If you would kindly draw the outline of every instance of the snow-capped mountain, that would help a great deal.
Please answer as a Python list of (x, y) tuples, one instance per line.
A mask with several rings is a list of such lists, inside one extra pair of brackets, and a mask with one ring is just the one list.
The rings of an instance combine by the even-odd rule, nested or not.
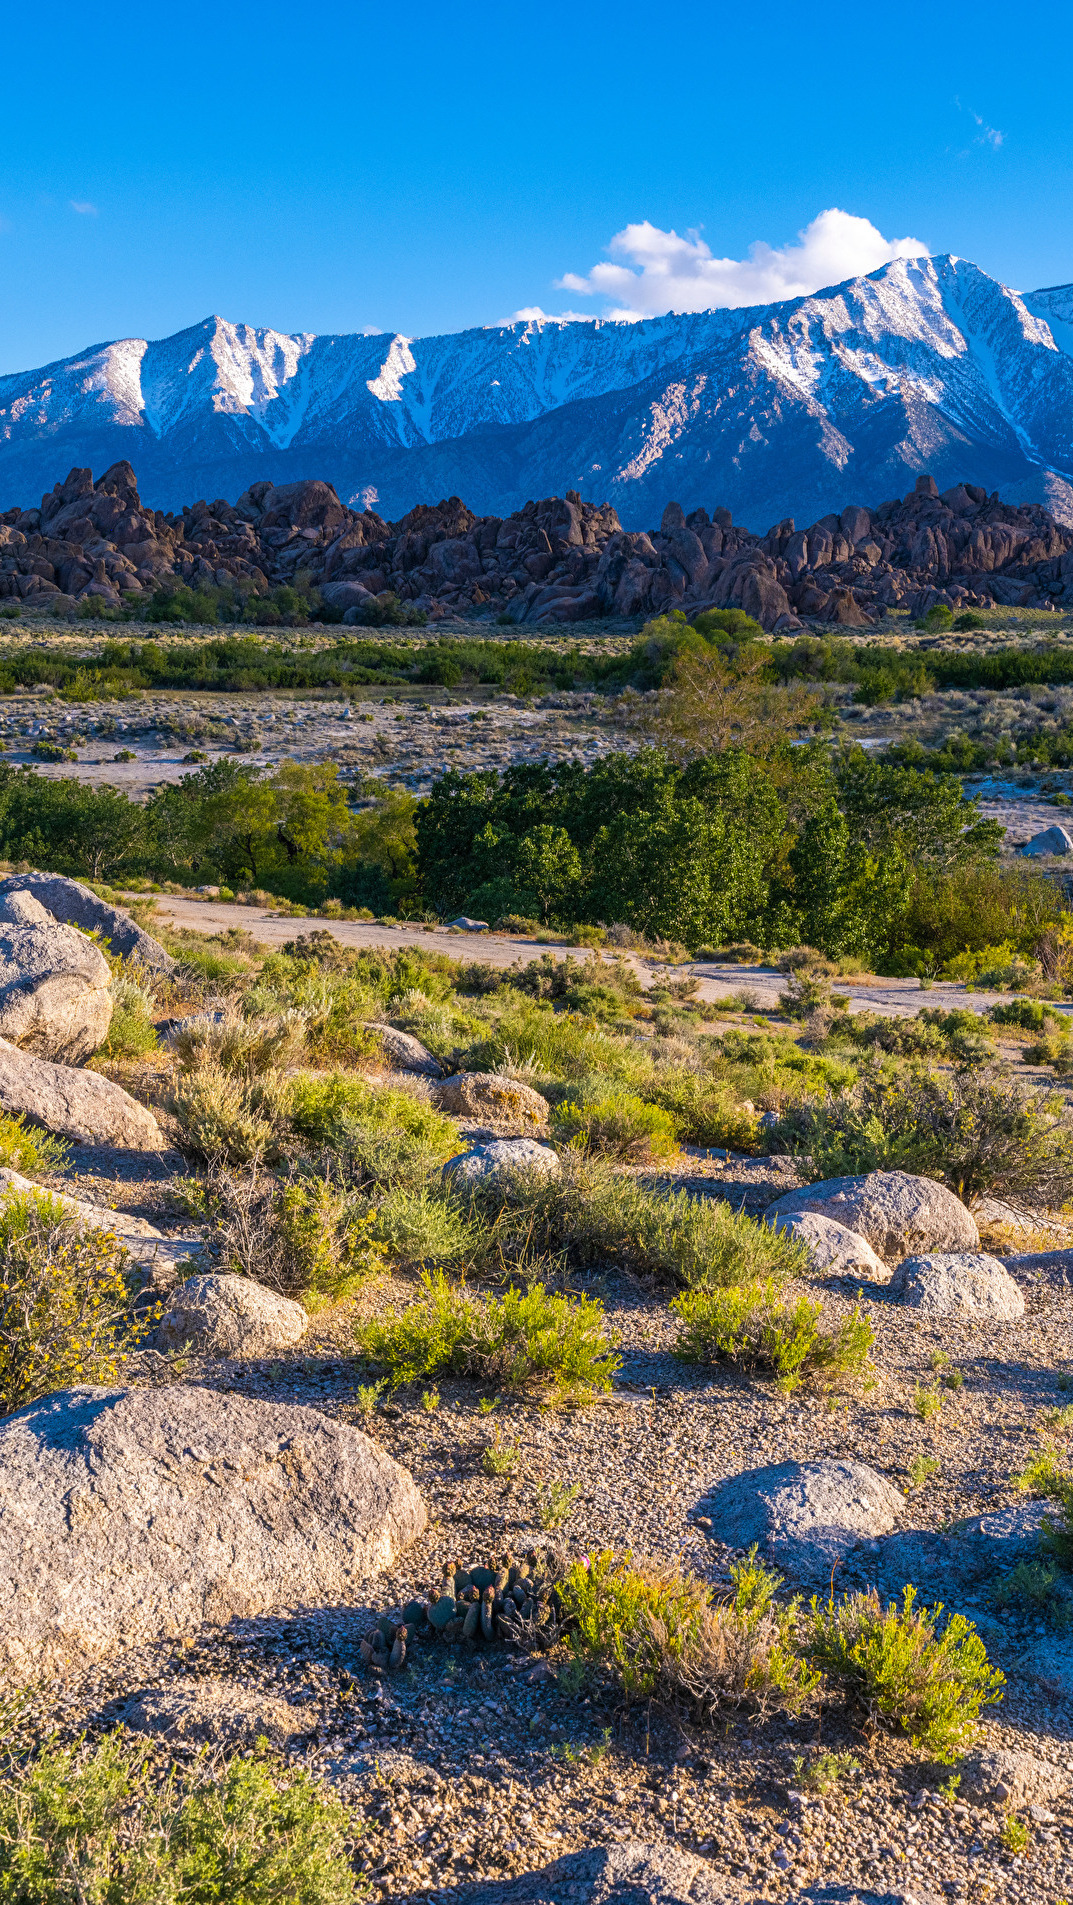
[(160, 341), (121, 339), (34, 371), (0, 377), (0, 499), (27, 503), (79, 464), (98, 471), (123, 456), (134, 465), (145, 500), (167, 509), (202, 496), (232, 498), (257, 478), (325, 477), (345, 499), (395, 519), (416, 503), (455, 493), (480, 512), (509, 513), (530, 498), (577, 489), (585, 500), (612, 502), (627, 527), (657, 522), (667, 501), (727, 508), (758, 529), (786, 515), (807, 522), (863, 497), (877, 503), (910, 487), (923, 469), (945, 486), (964, 479), (1015, 501), (1043, 500), (1060, 517), (1073, 522), (1073, 285), (1017, 294), (963, 259), (898, 259), (867, 277), (781, 304), (625, 322), (545, 319), (436, 337), (286, 334), (214, 318)]

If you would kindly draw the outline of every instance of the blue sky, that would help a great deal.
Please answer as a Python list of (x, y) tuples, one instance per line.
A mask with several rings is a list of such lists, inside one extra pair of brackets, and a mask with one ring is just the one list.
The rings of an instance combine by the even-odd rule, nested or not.
[[(499, 321), (519, 310), (602, 312), (778, 295), (831, 263), (871, 258), (863, 226), (816, 228), (801, 253), (797, 236), (830, 207), (869, 222), (882, 237), (960, 253), (1020, 289), (1073, 280), (1072, 8), (1045, 0), (1020, 18), (992, 1), (822, 11), (784, 4), (642, 6), (634, 0), (543, 0), (539, 7), (457, 4), (216, 7), (77, 6), (54, 0), (43, 15), (22, 7), (4, 16), (4, 109), (0, 122), (0, 372), (26, 368), (118, 335), (162, 336), (212, 313), (290, 331), (396, 329), (418, 335)], [(756, 243), (774, 248), (742, 272), (707, 260), (745, 261)], [(591, 274), (611, 262), (620, 273), (610, 284)]]

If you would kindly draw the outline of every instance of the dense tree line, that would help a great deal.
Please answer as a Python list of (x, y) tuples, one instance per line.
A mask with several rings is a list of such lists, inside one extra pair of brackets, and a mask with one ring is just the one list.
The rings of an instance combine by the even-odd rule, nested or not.
[(440, 913), (465, 907), (486, 917), (514, 912), (551, 921), (623, 921), (644, 932), (696, 945), (751, 941), (764, 947), (808, 942), (833, 954), (891, 957), (920, 926), (920, 889), (962, 883), (967, 870), (994, 860), (1003, 834), (953, 782), (916, 769), (888, 766), (855, 749), (833, 763), (827, 749), (812, 744), (759, 760), (736, 748), (679, 765), (657, 749), (606, 759), (587, 769), (573, 763), (520, 765), (502, 774), (449, 772), (415, 816), (420, 874), (426, 900)]

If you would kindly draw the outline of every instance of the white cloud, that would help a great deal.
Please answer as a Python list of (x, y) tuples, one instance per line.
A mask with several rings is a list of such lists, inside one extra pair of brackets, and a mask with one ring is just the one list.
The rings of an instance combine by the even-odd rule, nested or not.
[(559, 288), (611, 301), (610, 317), (633, 319), (658, 314), (767, 303), (800, 296), (875, 270), (893, 258), (927, 255), (928, 246), (913, 238), (889, 240), (867, 219), (833, 208), (822, 211), (798, 236), (798, 243), (776, 248), (757, 240), (744, 260), (715, 257), (696, 231), (682, 236), (645, 222), (629, 225), (612, 239), (608, 249), (619, 262), (597, 263), (585, 277), (568, 272), (558, 283)]
[(69, 203), (72, 210), (80, 216), (98, 217), (98, 208), (90, 201), (77, 201), (72, 199)]
[(499, 328), (520, 322), (539, 321), (554, 322), (591, 321), (593, 314), (568, 310), (555, 313), (547, 313), (538, 304), (519, 308), (509, 318), (501, 321), (501, 325), (492, 328)]
[(1002, 146), (1004, 139), (1003, 132), (988, 125), (980, 115), (974, 112), (972, 116), (976, 125), (982, 130), (976, 142), (980, 144), (986, 143), (997, 149)]

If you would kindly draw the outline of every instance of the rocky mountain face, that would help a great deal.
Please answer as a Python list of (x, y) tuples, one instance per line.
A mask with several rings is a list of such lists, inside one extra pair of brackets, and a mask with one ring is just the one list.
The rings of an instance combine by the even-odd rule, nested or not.
[(232, 505), (220, 498), (165, 514), (142, 504), (131, 464), (121, 461), (94, 483), (89, 469), (75, 469), (34, 508), (0, 514), (0, 596), (62, 615), (87, 597), (113, 607), (170, 582), (264, 590), (303, 577), (317, 587), (333, 615), (353, 624), (370, 618), (375, 597), (389, 592), (436, 617), (508, 615), (519, 624), (567, 623), (596, 617), (650, 615), (676, 608), (740, 607), (771, 630), (794, 629), (809, 620), (866, 628), (886, 607), (902, 606), (919, 615), (938, 601), (956, 609), (995, 603), (1046, 608), (1073, 605), (1073, 531), (1037, 504), (1014, 506), (967, 482), (940, 493), (934, 477), (922, 475), (909, 495), (871, 508), (852, 504), (800, 530), (787, 518), (761, 535), (734, 524), (730, 511), (666, 505), (658, 530), (625, 531), (613, 506), (587, 504), (576, 491), (528, 504), (507, 517), (477, 516), (457, 498), (413, 508), (396, 523), (344, 505), (330, 484), (313, 479), (288, 485), (253, 484)]
[(902, 494), (927, 469), (944, 489), (964, 479), (1015, 503), (1042, 502), (1060, 519), (1073, 522), (1073, 286), (1017, 294), (962, 259), (897, 260), (865, 278), (773, 306), (663, 316), (639, 322), (541, 320), (432, 338), (290, 335), (213, 318), (164, 340), (121, 339), (43, 368), (0, 378), (0, 478), (9, 494), (36, 494), (65, 467), (133, 461), (154, 504), (175, 508), (189, 495), (235, 495), (253, 483), (325, 478), (353, 508), (398, 518), (429, 496), (463, 494), (483, 514), (507, 518), (535, 497), (574, 490), (587, 502), (609, 502), (629, 530), (659, 519), (670, 495), (690, 510), (718, 499), (742, 520), (815, 519), (860, 497)]

